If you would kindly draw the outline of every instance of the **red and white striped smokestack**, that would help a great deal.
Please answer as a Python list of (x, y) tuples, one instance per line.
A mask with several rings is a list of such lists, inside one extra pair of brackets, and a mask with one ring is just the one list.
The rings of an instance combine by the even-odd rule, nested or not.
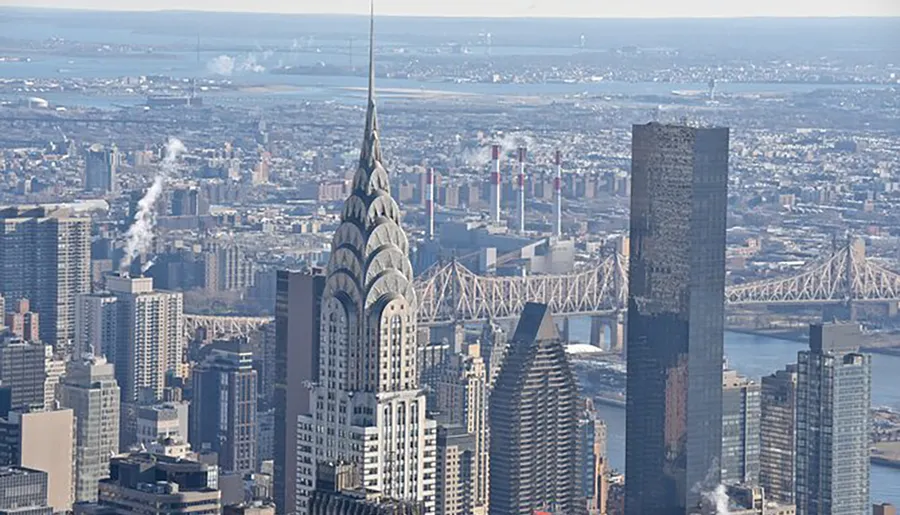
[(519, 147), (518, 151), (519, 171), (518, 179), (519, 197), (519, 233), (524, 235), (525, 231), (525, 171), (526, 147)]
[(562, 178), (561, 155), (561, 151), (556, 149), (555, 154), (556, 176), (554, 183), (554, 190), (556, 205), (556, 221), (555, 234), (558, 238), (562, 236), (562, 205), (561, 182)]
[(434, 220), (434, 195), (435, 191), (434, 184), (434, 168), (429, 168), (426, 172), (426, 187), (425, 196), (427, 221), (428, 225), (427, 230), (427, 236), (429, 240), (433, 240), (435, 227)]
[(493, 224), (500, 224), (500, 203), (501, 191), (500, 187), (501, 183), (500, 164), (500, 145), (494, 144), (492, 147), (492, 167), (490, 191), (491, 212), (490, 215)]

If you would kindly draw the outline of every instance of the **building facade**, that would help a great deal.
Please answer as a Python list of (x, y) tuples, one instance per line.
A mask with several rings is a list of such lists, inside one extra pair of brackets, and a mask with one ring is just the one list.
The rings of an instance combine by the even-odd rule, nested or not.
[(119, 453), (119, 428), (120, 390), (115, 379), (113, 366), (102, 357), (93, 358), (74, 360), (68, 363), (67, 372), (59, 387), (59, 402), (61, 407), (71, 409), (75, 417), (76, 437), (75, 466), (75, 502), (97, 502), (99, 480), (109, 476), (109, 465), (110, 457)]
[[(480, 344), (464, 345), (460, 353), (450, 353), (448, 349), (440, 363), (435, 365), (427, 385), (429, 389), (428, 402), (429, 408), (439, 423), (438, 440), (437, 513), (487, 513), (489, 498), (489, 429), (487, 419), (488, 399), (487, 370), (480, 354)], [(451, 459), (447, 454), (459, 453), (461, 472), (454, 477), (462, 483), (453, 484), (450, 477), (440, 473), (441, 459)], [(465, 504), (457, 504), (458, 512), (448, 507), (441, 508), (441, 491), (462, 490), (461, 498), (465, 499)], [(456, 444), (464, 438), (457, 434), (456, 428), (461, 428), (464, 433), (470, 437), (471, 444)], [(445, 445), (442, 449), (442, 433)]]
[(10, 407), (15, 408), (31, 408), (42, 409), (45, 404), (45, 381), (47, 376), (45, 368), (45, 362), (46, 346), (39, 342), (28, 342), (17, 338), (5, 337), (0, 337), (0, 382), (11, 390), (11, 400)]
[(73, 356), (78, 357), (86, 354), (106, 357), (111, 363), (115, 361), (116, 344), (118, 340), (118, 333), (119, 321), (117, 297), (111, 294), (90, 294), (86, 295), (79, 295), (76, 300), (75, 333)]
[(722, 452), (721, 465), (722, 471), (721, 482), (726, 485), (735, 484), (743, 484), (754, 485), (758, 483), (760, 464), (760, 385), (740, 375), (736, 371), (728, 370), (723, 373), (722, 442)]
[(31, 309), (40, 314), (39, 333), (44, 342), (58, 346), (68, 346), (74, 337), (75, 300), (77, 295), (89, 293), (91, 288), (90, 241), (90, 218), (73, 216), (71, 210), (37, 206), (20, 206), (0, 209), (0, 293), (7, 299), (29, 299)]
[(116, 189), (116, 179), (118, 163), (118, 153), (115, 146), (107, 148), (102, 145), (96, 144), (89, 147), (85, 153), (85, 165), (84, 188), (87, 191), (102, 192), (100, 193), (114, 192)]
[(146, 406), (141, 406), (136, 409), (135, 437), (134, 441), (141, 445), (148, 446), (154, 442), (169, 439), (179, 442), (187, 442), (189, 434), (189, 404), (185, 402), (167, 402)]
[(729, 135), (728, 128), (700, 128), (653, 123), (633, 126), (628, 318), (627, 323), (627, 386), (625, 514), (682, 515), (700, 506), (703, 488), (713, 489), (719, 483), (722, 440), (722, 375), (724, 320), (725, 240)]
[(116, 344), (107, 358), (114, 363), (117, 381), (122, 391), (122, 402), (162, 400), (167, 374), (181, 376), (184, 359), (183, 316), (183, 297), (181, 292), (154, 291), (152, 278), (107, 276), (107, 287), (116, 300), (117, 310), (108, 312), (116, 317)]
[(6, 419), (0, 420), (0, 466), (15, 466), (44, 471), (47, 475), (47, 502), (54, 512), (66, 512), (72, 509), (74, 488), (74, 464), (75, 432), (73, 411), (69, 409), (50, 411), (22, 412), (15, 411), (10, 412)]
[(217, 452), (219, 465), (224, 471), (246, 473), (255, 471), (257, 467), (257, 371), (253, 369), (253, 352), (245, 342), (239, 340), (216, 342), (207, 346), (208, 355), (192, 372), (193, 397), (190, 412), (189, 441), (196, 451), (208, 449)]
[(48, 481), (47, 474), (42, 471), (20, 467), (1, 467), (0, 472), (0, 515), (50, 515), (54, 512), (48, 505)]
[(527, 303), (510, 342), (505, 360), (490, 397), (490, 490), (489, 513), (493, 515), (530, 514), (536, 511), (571, 514), (587, 513), (580, 488), (581, 482), (578, 453), (578, 422), (579, 412), (578, 389), (574, 375), (548, 308), (544, 304)]
[(383, 165), (374, 97), (374, 63), (371, 54), (368, 105), (363, 142), (358, 166), (332, 244), (321, 307), (318, 375), (310, 391), (310, 412), (298, 419), (297, 513), (309, 514), (309, 502), (316, 483), (318, 464), (343, 460), (359, 468), (363, 488), (378, 490), (387, 499), (422, 504), (426, 513), (434, 513), (436, 424), (426, 416), (426, 399), (419, 382), (416, 354), (417, 299), (409, 257), (409, 243), (401, 225), (401, 210), (391, 195), (389, 175)]
[(766, 493), (767, 498), (785, 504), (795, 504), (796, 421), (797, 383), (797, 365), (791, 365), (761, 379), (760, 454), (760, 485)]
[[(12, 312), (5, 314), (6, 326), (8, 331), (14, 335), (26, 341), (33, 342), (41, 341), (39, 331), (39, 315), (30, 309), (30, 302), (26, 299), (18, 299)], [(1, 317), (4, 311), (0, 311)]]
[(465, 515), (475, 513), (485, 513), (484, 507), (480, 506), (476, 509), (473, 505), (473, 490), (471, 486), (474, 481), (474, 471), (476, 458), (474, 437), (463, 426), (442, 424), (439, 420), (437, 432), (437, 450), (436, 471), (437, 477), (435, 501), (435, 514), (440, 515)]
[(54, 351), (53, 346), (45, 345), (45, 352), (44, 367), (45, 371), (44, 390), (44, 400), (43, 405), (45, 409), (50, 410), (56, 409), (58, 387), (62, 378), (66, 372), (66, 361), (64, 353)]
[(604, 421), (599, 418), (599, 414), (590, 398), (581, 398), (580, 403), (580, 414), (578, 422), (578, 452), (580, 484), (580, 494), (586, 505), (587, 512), (592, 515), (605, 515), (607, 511), (607, 502), (608, 484), (606, 467), (607, 459), (606, 451), (607, 429)]
[(130, 515), (136, 513), (147, 515), (216, 515), (221, 513), (221, 493), (218, 486), (218, 472), (216, 466), (197, 462), (186, 458), (144, 453), (135, 453), (113, 458), (110, 465), (110, 477), (100, 482), (99, 505), (115, 515)]
[(304, 385), (318, 378), (319, 357), (320, 311), (326, 276), (323, 270), (313, 270), (308, 273), (277, 271), (276, 283), (274, 381), (275, 418), (274, 441), (274, 487), (276, 507), (280, 514), (290, 513), (296, 505), (297, 477), (297, 435), (296, 422), (298, 415), (310, 412), (308, 388)]
[(859, 326), (855, 324), (819, 324), (810, 326), (810, 350), (798, 352), (796, 494), (798, 515), (847, 515), (865, 513), (871, 509), (869, 498), (869, 448), (871, 393), (871, 356), (857, 352), (861, 337)]

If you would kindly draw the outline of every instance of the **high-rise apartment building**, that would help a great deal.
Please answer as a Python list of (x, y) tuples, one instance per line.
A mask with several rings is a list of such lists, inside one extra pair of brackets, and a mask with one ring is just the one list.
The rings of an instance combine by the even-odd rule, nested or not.
[(218, 484), (218, 471), (216, 466), (194, 461), (187, 458), (145, 453), (135, 453), (113, 458), (110, 464), (110, 476), (100, 482), (99, 505), (115, 515), (130, 515), (136, 513), (147, 515), (213, 515), (221, 512), (221, 494)]
[(11, 408), (43, 409), (45, 402), (45, 384), (46, 376), (45, 363), (46, 347), (43, 343), (23, 341), (17, 338), (0, 336), (0, 382), (11, 390)]
[(50, 515), (54, 512), (48, 504), (48, 478), (46, 473), (42, 471), (20, 467), (1, 467), (0, 472), (0, 515)]
[(62, 410), (29, 412), (11, 411), (5, 419), (0, 419), (0, 466), (17, 466), (42, 471), (47, 474), (48, 502), (54, 512), (66, 512), (71, 510), (73, 501), (75, 432), (73, 411), (69, 409)]
[(240, 340), (212, 343), (204, 349), (207, 353), (203, 361), (192, 370), (193, 397), (190, 412), (189, 442), (196, 451), (208, 449), (217, 452), (219, 465), (224, 471), (246, 473), (255, 471), (257, 466), (257, 371), (253, 369), (253, 354), (248, 344)]
[(797, 365), (790, 365), (784, 369), (762, 378), (761, 385), (760, 450), (760, 485), (766, 493), (767, 498), (785, 504), (795, 504), (796, 421), (797, 381)]
[(530, 514), (536, 511), (571, 514), (587, 513), (580, 489), (581, 482), (578, 454), (578, 425), (579, 410), (578, 389), (574, 375), (547, 304), (527, 303), (509, 344), (505, 360), (490, 397), (490, 490), (489, 513), (493, 515)]
[[(487, 419), (487, 371), (480, 354), (480, 345), (468, 345), (459, 353), (452, 354), (448, 352), (445, 358), (436, 368), (429, 383), (429, 410), (434, 412), (439, 424), (438, 441), (437, 514), (452, 514), (486, 513), (489, 499), (489, 435)], [(451, 475), (440, 473), (442, 466), (448, 468), (454, 459), (461, 471)], [(442, 499), (453, 499), (451, 492), (462, 492), (457, 496), (465, 502), (448, 502), (442, 507)]]
[(88, 148), (85, 154), (85, 165), (84, 188), (87, 191), (104, 192), (114, 192), (116, 189), (116, 179), (118, 163), (118, 152), (114, 145), (109, 148), (99, 144), (94, 144)]
[(407, 238), (401, 226), (401, 211), (391, 195), (389, 174), (383, 165), (374, 97), (374, 40), (371, 44), (368, 104), (363, 142), (358, 166), (332, 244), (321, 306), (318, 373), (310, 392), (310, 412), (298, 418), (297, 511), (302, 515), (309, 513), (309, 501), (315, 488), (318, 464), (345, 461), (358, 468), (363, 487), (378, 490), (387, 499), (421, 503), (425, 513), (434, 513), (436, 423), (426, 416), (426, 399), (419, 383), (417, 360), (417, 302)]
[(296, 505), (297, 475), (297, 439), (296, 420), (299, 415), (310, 412), (308, 388), (304, 384), (318, 379), (321, 302), (326, 277), (323, 270), (314, 270), (308, 273), (278, 271), (276, 281), (274, 380), (275, 422), (274, 439), (274, 489), (276, 506), (280, 514), (291, 513)]
[(221, 243), (215, 242), (205, 246), (203, 252), (204, 274), (204, 287), (209, 292), (241, 290), (252, 286), (255, 278), (255, 262), (239, 247), (232, 243)]
[[(181, 376), (184, 357), (183, 320), (183, 297), (181, 292), (154, 291), (152, 278), (138, 277), (123, 277), (112, 275), (107, 277), (107, 286), (111, 295), (115, 297), (118, 309), (103, 312), (116, 317), (116, 345), (109, 349), (111, 356), (106, 356), (115, 366), (117, 382), (122, 390), (122, 402), (130, 403), (140, 400), (162, 400), (167, 374)], [(108, 322), (102, 321), (99, 327), (105, 327)], [(88, 302), (81, 305), (96, 305)]]
[(721, 477), (722, 484), (743, 484), (754, 485), (758, 483), (760, 463), (760, 385), (740, 375), (736, 371), (726, 370), (723, 374), (722, 440)]
[(74, 336), (75, 299), (77, 295), (90, 292), (91, 284), (90, 267), (90, 219), (86, 217), (75, 217), (69, 209), (37, 206), (0, 207), (0, 293), (7, 299), (29, 299), (31, 310), (40, 314), (39, 333), (44, 342), (58, 346), (67, 346)]
[(722, 441), (722, 376), (724, 321), (725, 237), (729, 135), (728, 128), (700, 128), (653, 123), (633, 126), (628, 319), (627, 324), (627, 388), (625, 514), (683, 515), (700, 507), (703, 488), (714, 489), (719, 482)]
[(111, 294), (97, 294), (79, 295), (76, 300), (75, 327), (75, 340), (73, 352), (73, 356), (78, 357), (85, 354), (103, 356), (114, 363), (116, 347), (118, 336), (119, 319), (117, 297)]
[(115, 379), (113, 366), (102, 357), (75, 358), (67, 364), (67, 372), (59, 386), (58, 399), (61, 407), (71, 409), (75, 418), (76, 447), (75, 456), (75, 502), (97, 502), (99, 480), (109, 476), (109, 467), (110, 457), (119, 453), (119, 431), (120, 389)]
[(810, 326), (810, 350), (798, 352), (796, 493), (797, 515), (855, 515), (870, 511), (869, 490), (869, 439), (871, 396), (871, 356), (858, 352), (861, 336), (858, 324), (815, 324)]

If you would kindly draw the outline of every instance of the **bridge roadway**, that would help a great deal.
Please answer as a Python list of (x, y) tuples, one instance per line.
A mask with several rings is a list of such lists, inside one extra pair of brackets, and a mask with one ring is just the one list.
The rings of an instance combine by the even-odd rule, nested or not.
[[(434, 326), (456, 321), (465, 322), (512, 319), (518, 317), (526, 301), (536, 301), (549, 304), (553, 313), (560, 316), (613, 314), (624, 312), (627, 304), (627, 260), (619, 255), (613, 255), (586, 269), (563, 275), (540, 275), (508, 277), (481, 276), (474, 273), (457, 261), (434, 265), (416, 280), (419, 303), (419, 325)], [(822, 259), (811, 263), (794, 275), (728, 286), (725, 292), (725, 303), (730, 306), (775, 305), (822, 305), (867, 302), (886, 302), (895, 304), (900, 298), (900, 275), (866, 257), (863, 240), (854, 240)], [(190, 335), (200, 327), (208, 327), (213, 334), (248, 334), (273, 320), (265, 317), (220, 317), (185, 315), (186, 329)]]

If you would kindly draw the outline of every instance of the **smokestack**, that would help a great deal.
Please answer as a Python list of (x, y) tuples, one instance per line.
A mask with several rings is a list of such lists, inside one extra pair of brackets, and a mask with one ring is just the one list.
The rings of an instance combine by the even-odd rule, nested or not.
[(518, 181), (519, 193), (519, 233), (524, 235), (525, 231), (525, 171), (526, 147), (519, 147), (518, 151), (519, 169)]
[(501, 193), (500, 186), (501, 182), (500, 165), (500, 145), (494, 144), (492, 147), (492, 166), (493, 170), (491, 174), (490, 196), (491, 208), (490, 217), (493, 223), (499, 225), (500, 223), (500, 199)]
[(562, 206), (561, 183), (562, 178), (561, 157), (561, 150), (555, 150), (556, 177), (554, 183), (554, 190), (556, 205), (556, 221), (555, 234), (558, 238), (562, 236)]
[(434, 240), (434, 168), (429, 168), (426, 172), (426, 189), (425, 193), (426, 207), (426, 213), (428, 221), (427, 236), (429, 240)]

